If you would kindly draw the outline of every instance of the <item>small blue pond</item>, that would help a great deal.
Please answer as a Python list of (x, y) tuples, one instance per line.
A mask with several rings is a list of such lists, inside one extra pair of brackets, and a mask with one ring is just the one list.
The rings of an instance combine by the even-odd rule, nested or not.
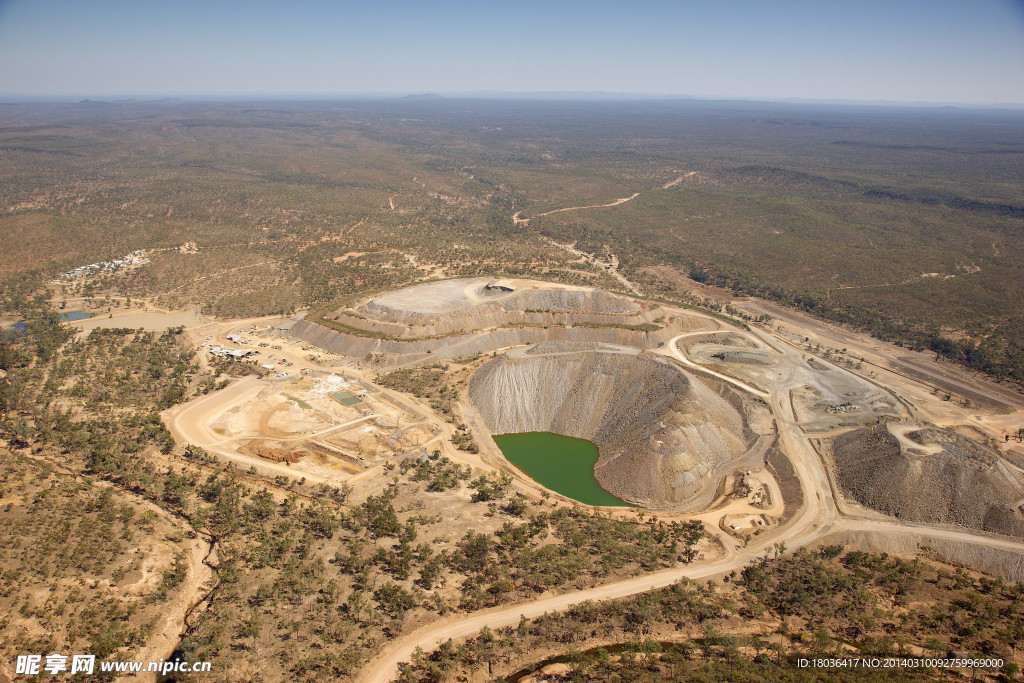
[[(60, 319), (64, 322), (69, 322), (87, 319), (93, 317), (95, 314), (84, 311), (75, 310), (71, 311), (65, 311), (60, 313)], [(27, 321), (20, 321), (10, 325), (10, 329), (14, 330), (20, 334), (25, 334), (27, 327)]]

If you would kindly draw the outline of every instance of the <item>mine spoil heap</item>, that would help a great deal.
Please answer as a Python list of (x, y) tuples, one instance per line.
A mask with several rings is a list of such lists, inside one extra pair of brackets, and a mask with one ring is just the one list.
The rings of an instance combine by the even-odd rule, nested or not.
[(662, 346), (679, 333), (716, 329), (720, 324), (705, 316), (673, 314), (655, 303), (637, 301), (610, 292), (590, 288), (528, 280), (489, 280), (483, 277), (431, 281), (382, 294), (363, 301), (351, 301), (328, 312), (316, 313), (310, 320), (296, 319), (278, 329), (280, 334), (297, 337), (328, 352), (382, 368), (422, 362), (465, 357), (543, 341), (603, 343), (650, 349)]
[(481, 367), (470, 380), (469, 398), (492, 434), (546, 431), (593, 441), (601, 451), (594, 473), (601, 486), (622, 499), (649, 507), (679, 507), (715, 486), (723, 468), (747, 450), (754, 437), (738, 407), (662, 358), (625, 352), (584, 350), (572, 344), (543, 346), (552, 354), (512, 353), (500, 356)]
[(475, 278), (424, 283), (376, 297), (360, 307), (360, 312), (373, 318), (404, 324), (441, 324), (448, 327), (463, 325), (472, 317), (503, 311), (549, 310), (554, 311), (603, 313), (620, 315), (637, 313), (642, 309), (635, 301), (601, 290), (568, 289), (540, 282), (516, 289), (511, 285), (496, 287), (485, 279)]
[(509, 324), (528, 323), (566, 323), (566, 316), (572, 316), (572, 322), (635, 324), (646, 322), (651, 317), (647, 308), (630, 299), (601, 290), (584, 289), (538, 282), (504, 281), (500, 286), (481, 278), (470, 278), (423, 283), (378, 296), (358, 306), (357, 317), (352, 317), (343, 308), (332, 312), (329, 317), (357, 328), (369, 327), (396, 337), (427, 337), (457, 333)]
[(844, 493), (864, 505), (880, 512), (909, 521), (950, 524), (1024, 538), (1024, 515), (1015, 505), (1024, 495), (1024, 475), (1002, 460), (996, 452), (956, 433), (934, 428), (922, 429), (906, 434), (910, 440), (923, 446), (940, 446), (940, 452), (921, 454), (909, 452), (890, 432), (885, 423), (859, 429), (837, 437), (831, 446), (840, 486)]

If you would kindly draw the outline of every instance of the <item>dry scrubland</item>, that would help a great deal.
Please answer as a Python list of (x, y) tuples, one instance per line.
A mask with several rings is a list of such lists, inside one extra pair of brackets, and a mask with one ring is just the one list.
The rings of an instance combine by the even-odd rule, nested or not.
[(934, 669), (797, 669), (797, 658), (874, 657), (945, 657), (958, 652), (1008, 655), (1024, 635), (1019, 588), (937, 563), (852, 551), (844, 554), (840, 546), (825, 546), (812, 553), (802, 549), (790, 557), (766, 558), (731, 576), (726, 584), (686, 582), (621, 601), (580, 604), (563, 613), (522, 621), (515, 627), (485, 631), (461, 644), (447, 643), (436, 651), (417, 656), (401, 681), (472, 680), (512, 680), (532, 673), (531, 681), (662, 681), (666, 680), (807, 681), (834, 680), (838, 681), (943, 680), (958, 676), (1011, 681), (1020, 671), (1015, 664), (949, 673)]
[(188, 606), (191, 595), (184, 583), (191, 570), (194, 533), (187, 525), (139, 497), (87, 477), (75, 476), (38, 457), (30, 458), (5, 449), (0, 452), (0, 506), (4, 522), (0, 527), (0, 551), (4, 557), (0, 583), (0, 651), (5, 669), (22, 653), (89, 652), (103, 658), (135, 651), (164, 629), (161, 618)]
[[(647, 294), (684, 298), (685, 275), (778, 300), (938, 353), (999, 377), (1022, 381), (1021, 314), (1007, 304), (1021, 296), (1024, 136), (1015, 113), (930, 111), (713, 103), (531, 103), (441, 100), (321, 103), (230, 104), (85, 102), (72, 105), (4, 105), (0, 114), (0, 145), (5, 181), (0, 189), (0, 271), (19, 277), (7, 282), (12, 293), (64, 269), (142, 249), (158, 249), (151, 265), (105, 283), (121, 294), (231, 316), (281, 312), (439, 276), (525, 275), (613, 289), (623, 286), (603, 266), (551, 247), (547, 238), (570, 244), (617, 266)], [(541, 213), (573, 206), (601, 205), (640, 193), (613, 208)], [(104, 283), (69, 288), (85, 296), (104, 290)], [(174, 250), (188, 241), (197, 245), (195, 254)], [(517, 212), (529, 222), (513, 224)]]
[[(767, 297), (934, 353), (1010, 382), (1024, 381), (1024, 320), (1021, 316), (1024, 137), (1016, 117), (998, 112), (911, 111), (690, 103), (363, 102), (328, 103), (0, 105), (0, 268), (4, 323), (26, 320), (26, 330), (0, 338), (0, 385), (2, 565), (0, 648), (10, 653), (80, 647), (112, 657), (166, 656), (176, 641), (188, 659), (210, 659), (224, 680), (317, 680), (345, 678), (417, 627), (501, 606), (731, 554), (756, 534), (625, 512), (614, 518), (542, 498), (488, 467), (481, 430), (550, 429), (592, 438), (603, 447), (597, 476), (613, 492), (649, 505), (682, 506), (714, 497), (721, 506), (745, 505), (742, 479), (727, 476), (720, 491), (716, 468), (743, 453), (766, 459), (786, 502), (779, 522), (812, 526), (800, 513), (826, 498), (782, 446), (797, 427), (768, 428), (767, 407), (734, 388), (737, 381), (792, 407), (791, 416), (831, 450), (840, 492), (874, 510), (907, 519), (1021, 535), (1019, 471), (988, 448), (923, 424), (893, 434), (873, 421), (903, 416), (906, 406), (878, 387), (796, 350), (769, 349), (754, 332), (725, 334), (720, 319), (688, 316), (672, 302), (738, 315), (728, 294), (699, 288), (697, 281)], [(790, 658), (809, 653), (978, 653), (1020, 660), (1019, 589), (951, 568), (830, 548), (792, 554), (776, 553), (729, 577), (726, 588), (689, 585), (549, 617), (418, 657), (402, 676), (419, 681), (507, 674), (546, 655), (569, 653), (578, 680), (795, 676)], [(224, 388), (236, 374), (268, 374), (251, 366), (196, 359), (197, 341), (232, 318), (287, 314), (309, 307), (308, 315), (280, 334), (304, 337), (370, 381), (413, 394), (416, 410), (368, 416), (394, 436), (391, 416), (430, 409), (436, 448), (405, 458), (379, 453), (353, 485), (307, 482), (282, 452), (336, 415), (306, 393), (265, 397), (257, 425), (277, 440), (247, 443), (247, 456), (280, 470), (232, 466), (201, 448), (173, 441), (160, 414)], [(98, 329), (76, 336), (56, 319), (56, 307), (100, 313), (108, 323), (150, 320), (152, 306), (203, 311), (192, 330)], [(123, 272), (54, 281), (60, 271), (144, 249), (151, 263)], [(223, 438), (246, 437), (253, 415), (233, 415), (218, 424)], [(629, 640), (641, 654), (618, 657), (575, 651)], [(682, 632), (699, 651), (650, 654)], [(517, 291), (485, 290), (492, 277), (512, 280)], [(716, 380), (679, 367), (685, 360), (719, 373)], [(324, 369), (298, 352), (288, 356), (312, 372)], [(507, 346), (539, 345), (493, 358)], [(622, 298), (634, 284), (647, 299)], [(390, 295), (406, 284), (444, 280)]]

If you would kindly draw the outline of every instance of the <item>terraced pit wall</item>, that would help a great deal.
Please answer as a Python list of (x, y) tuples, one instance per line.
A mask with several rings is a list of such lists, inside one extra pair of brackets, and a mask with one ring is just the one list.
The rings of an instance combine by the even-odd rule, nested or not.
[(534, 312), (530, 311), (512, 311), (488, 308), (475, 311), (470, 315), (462, 312), (432, 316), (426, 323), (422, 319), (410, 318), (411, 323), (405, 324), (361, 317), (340, 311), (327, 314), (327, 318), (351, 327), (363, 329), (382, 334), (393, 339), (416, 339), (452, 335), (474, 330), (498, 327), (509, 324), (542, 326), (549, 325), (593, 324), (600, 325), (638, 325), (649, 324), (663, 315), (658, 308), (635, 314), (627, 314), (557, 311)]
[(512, 351), (489, 362), (474, 373), (469, 386), (469, 399), (492, 434), (545, 431), (593, 441), (601, 451), (594, 472), (601, 486), (619, 498), (651, 508), (694, 509), (709, 501), (726, 470), (744, 458), (758, 440), (748, 426), (743, 410), (732, 402), (738, 398), (726, 387), (727, 398), (663, 358), (626, 352), (584, 351), (567, 345), (560, 350), (553, 346), (546, 356)]
[(654, 332), (642, 332), (618, 328), (538, 327), (508, 328), (469, 333), (436, 339), (413, 341), (406, 341), (368, 338), (349, 333), (339, 332), (305, 320), (299, 320), (287, 331), (287, 335), (299, 338), (332, 354), (357, 358), (363, 358), (372, 354), (378, 355), (377, 362), (383, 368), (396, 365), (421, 361), (434, 361), (475, 355), (515, 346), (551, 341), (597, 343), (626, 346), (642, 349), (656, 348), (689, 328), (709, 324), (704, 318), (685, 318), (682, 323), (672, 323)]

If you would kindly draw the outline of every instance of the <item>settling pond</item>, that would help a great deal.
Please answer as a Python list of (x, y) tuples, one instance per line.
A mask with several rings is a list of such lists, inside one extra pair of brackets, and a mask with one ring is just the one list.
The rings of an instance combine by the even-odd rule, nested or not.
[(492, 436), (495, 442), (509, 461), (544, 487), (585, 504), (597, 506), (625, 506), (629, 505), (602, 488), (595, 479), (593, 469), (599, 455), (597, 446), (589, 441), (546, 432), (527, 432)]
[[(64, 322), (69, 322), (91, 318), (95, 314), (83, 311), (76, 310), (74, 311), (64, 311), (59, 314), (60, 320)], [(9, 329), (13, 329), (20, 334), (24, 334), (27, 329), (28, 321), (19, 321), (9, 325)]]
[(61, 321), (69, 322), (87, 319), (95, 316), (95, 314), (89, 312), (78, 310), (74, 310), (70, 311), (65, 311), (60, 314)]

